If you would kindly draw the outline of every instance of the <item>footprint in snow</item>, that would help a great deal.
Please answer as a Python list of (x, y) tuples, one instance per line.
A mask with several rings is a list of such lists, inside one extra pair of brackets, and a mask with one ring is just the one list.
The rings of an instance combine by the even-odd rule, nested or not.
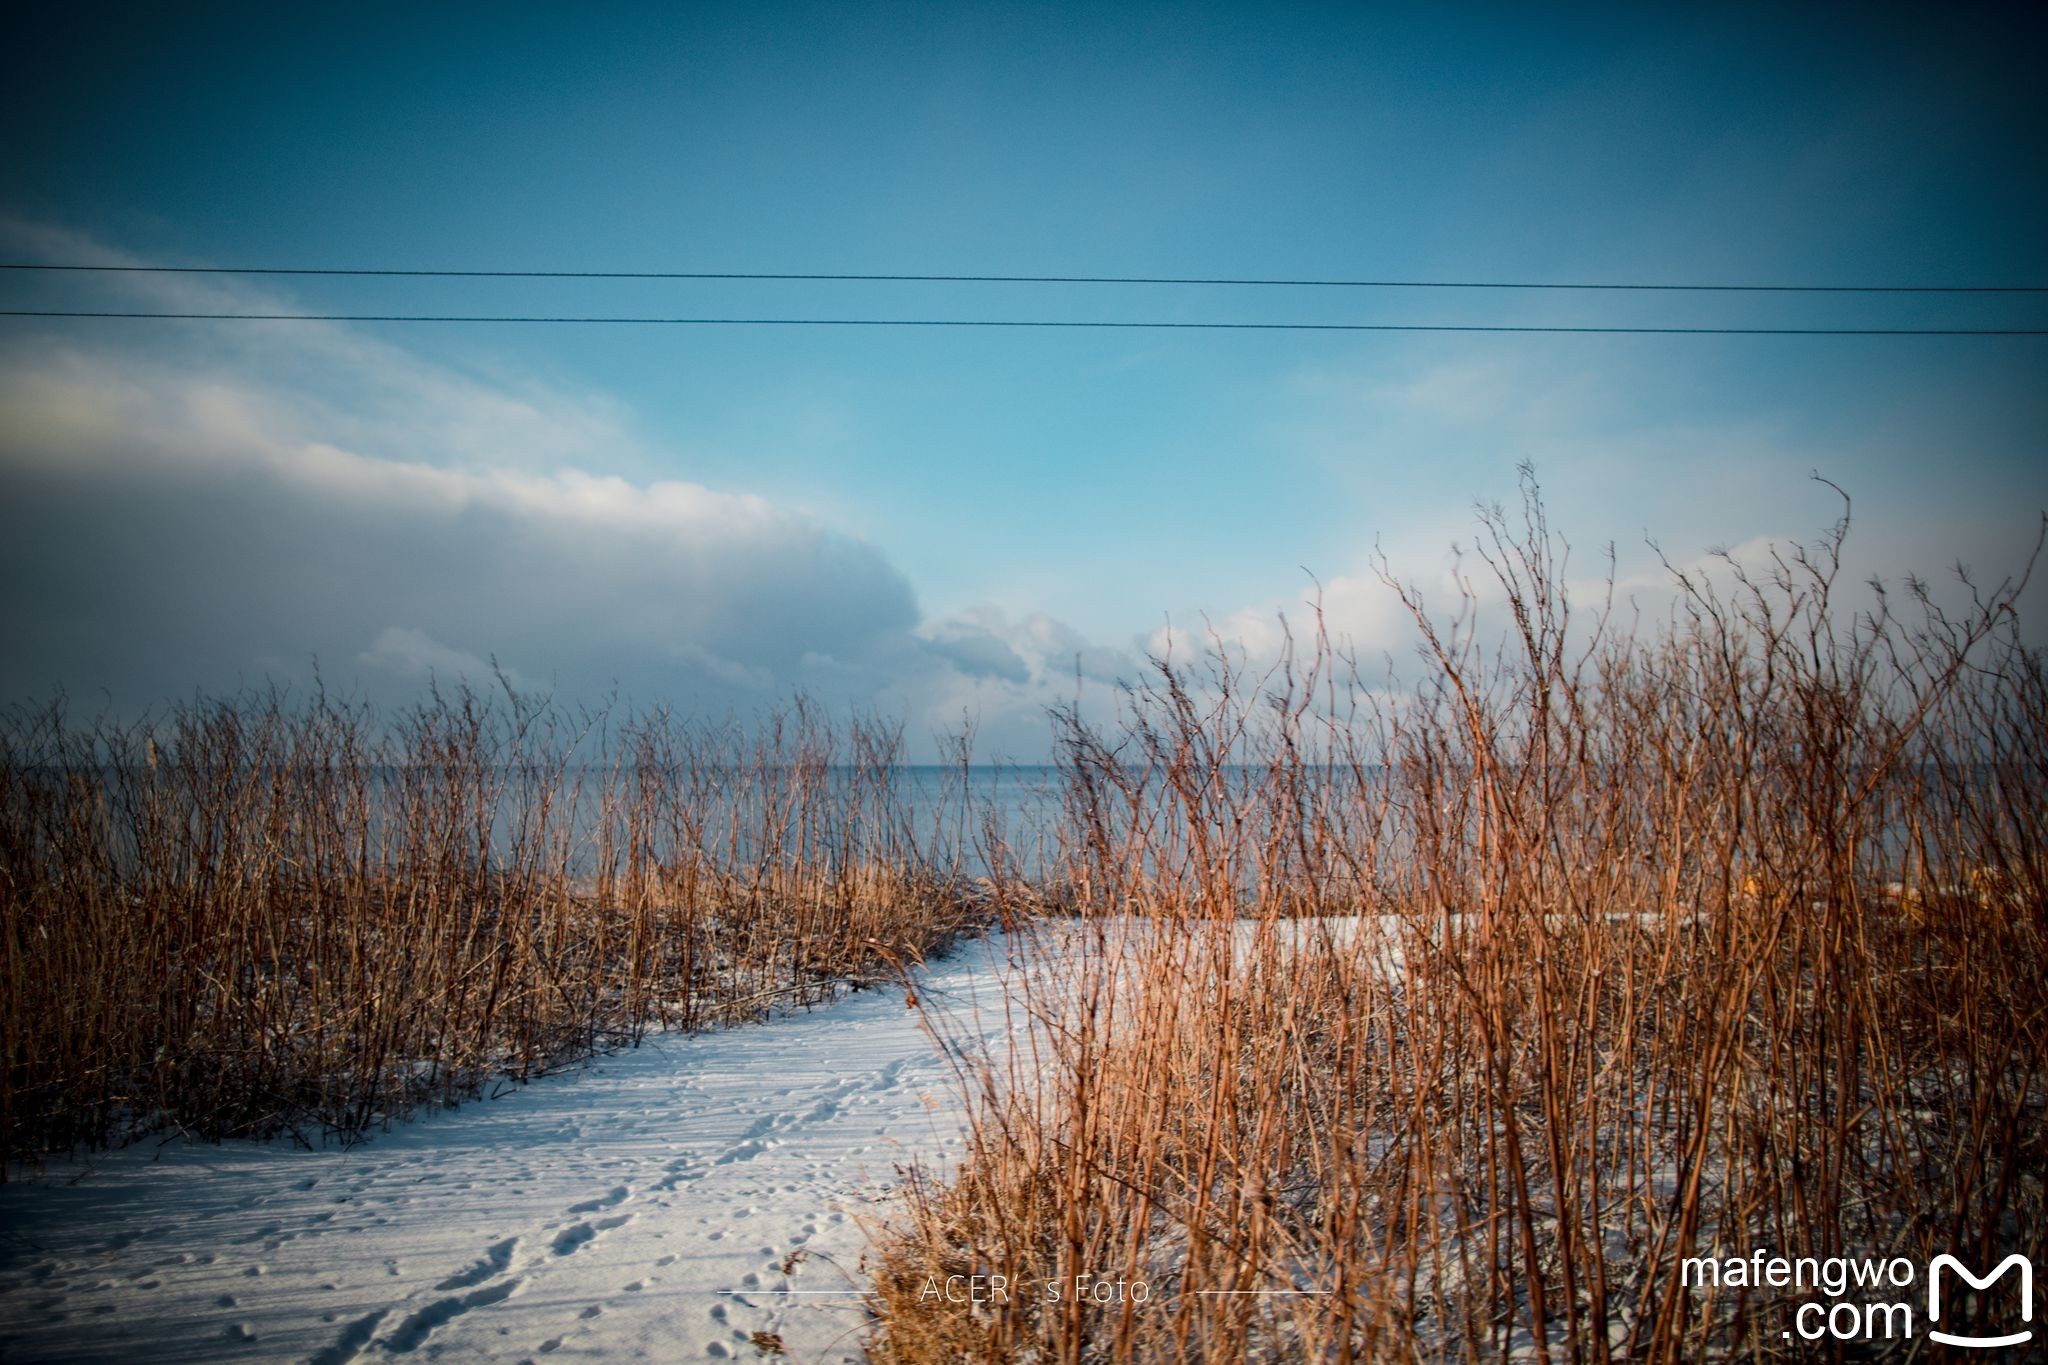
[(553, 1255), (562, 1256), (570, 1254), (595, 1237), (596, 1233), (590, 1224), (579, 1222), (557, 1233), (551, 1244)]
[(466, 1269), (439, 1282), (435, 1288), (440, 1291), (471, 1287), (507, 1269), (517, 1245), (517, 1237), (505, 1239), (487, 1248), (482, 1258)]
[(629, 1197), (630, 1192), (627, 1186), (621, 1185), (614, 1188), (604, 1196), (571, 1206), (566, 1212), (573, 1215), (601, 1211), (608, 1208), (614, 1207)]

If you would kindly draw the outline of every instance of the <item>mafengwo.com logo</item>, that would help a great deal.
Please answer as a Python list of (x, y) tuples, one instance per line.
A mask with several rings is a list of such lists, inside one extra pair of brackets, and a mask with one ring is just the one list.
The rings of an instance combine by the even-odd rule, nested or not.
[(1955, 1257), (1945, 1254), (1936, 1256), (1930, 1264), (1928, 1274), (1928, 1298), (1929, 1338), (1945, 1344), (1964, 1347), (2001, 1347), (2022, 1344), (2032, 1339), (2031, 1330), (2021, 1330), (1996, 1336), (1967, 1335), (1940, 1330), (1935, 1326), (1941, 1319), (1943, 1271), (1951, 1271), (1975, 1290), (1984, 1291), (2010, 1271), (2018, 1269), (2020, 1321), (2031, 1322), (2033, 1315), (2033, 1269), (2030, 1259), (2014, 1252), (1981, 1279)]
[[(1955, 1255), (1939, 1254), (1926, 1266), (1923, 1320), (1917, 1311), (1924, 1297), (1915, 1291), (1921, 1280), (1916, 1263), (1906, 1258), (1786, 1258), (1758, 1250), (1747, 1258), (1685, 1258), (1681, 1263), (1681, 1284), (1696, 1290), (1790, 1290), (1811, 1296), (1792, 1310), (1783, 1337), (1808, 1342), (1907, 1341), (1920, 1337), (1955, 1348), (1994, 1349), (2023, 1345), (2033, 1340), (2034, 1273), (2028, 1256), (2012, 1253), (1981, 1275)], [(1961, 1297), (1974, 1291), (1977, 1313), (1964, 1315)]]

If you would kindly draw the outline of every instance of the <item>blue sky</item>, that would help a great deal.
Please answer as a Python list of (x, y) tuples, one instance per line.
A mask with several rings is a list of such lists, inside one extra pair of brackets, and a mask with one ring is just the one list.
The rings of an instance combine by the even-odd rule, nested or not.
[[(1470, 528), (1472, 501), (1513, 497), (1517, 463), (1535, 460), (1559, 527), (1583, 547), (1618, 541), (1624, 577), (1648, 577), (1647, 531), (1677, 558), (1815, 532), (1835, 513), (1814, 469), (1856, 496), (1858, 571), (2017, 568), (2048, 499), (2048, 339), (1472, 336), (0, 322), (0, 514), (10, 631), (0, 690), (141, 700), (321, 672), (393, 690), (494, 657), (526, 682), (741, 709), (794, 686), (905, 711), (920, 725), (974, 713), (1003, 745), (1030, 748), (1046, 701), (1130, 670), (1166, 621), (1210, 620), (1249, 644), (1319, 576), (1343, 627), (1369, 649), (1395, 640), (1367, 572), (1375, 546), (1425, 580)], [(8, 259), (339, 266), (1857, 283), (2039, 283), (2048, 279), (2042, 21), (1990, 10), (1448, 7), (650, 6), (590, 14), (506, 5), (323, 11), (76, 8), (32, 20), (0, 75), (13, 148), (0, 170)], [(323, 310), (1363, 321), (2035, 326), (2048, 320), (2043, 297), (1863, 298), (986, 285), (32, 278), (0, 278), (9, 306), (209, 306)]]

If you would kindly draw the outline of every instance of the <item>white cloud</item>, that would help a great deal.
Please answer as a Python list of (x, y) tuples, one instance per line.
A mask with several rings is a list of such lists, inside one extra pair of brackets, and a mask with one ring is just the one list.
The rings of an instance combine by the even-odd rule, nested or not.
[(949, 661), (960, 672), (971, 677), (997, 679), (1020, 684), (1031, 680), (1046, 686), (1072, 688), (1077, 672), (1083, 680), (1107, 684), (1131, 680), (1142, 670), (1144, 661), (1132, 651), (1096, 644), (1071, 627), (1040, 611), (1015, 619), (1000, 607), (982, 604), (925, 627), (920, 639), (928, 651)]
[[(605, 395), (564, 389), (506, 371), (487, 356), (477, 356), (470, 374), (342, 323), (268, 322), (258, 325), (178, 327), (166, 322), (118, 339), (109, 333), (100, 348), (146, 366), (174, 348), (177, 367), (200, 384), (194, 400), (259, 403), (273, 422), (287, 420), (342, 448), (378, 451), (391, 459), (503, 469), (602, 468), (647, 472), (649, 454), (634, 437), (623, 405)], [(100, 287), (126, 306), (174, 312), (298, 313), (306, 308), (264, 285), (231, 276), (126, 274), (80, 284)], [(156, 263), (66, 230), (0, 217), (0, 246), (9, 258), (128, 266)], [(218, 396), (203, 392), (209, 377), (221, 386)]]
[[(616, 403), (499, 374), (465, 375), (340, 325), (288, 325), (115, 333), (67, 332), (0, 345), (0, 620), (0, 697), (46, 696), (56, 686), (129, 712), (179, 695), (312, 678), (390, 700), (411, 699), (428, 678), (491, 686), (497, 677), (574, 702), (614, 695), (691, 710), (748, 712), (786, 689), (904, 714), (914, 740), (972, 719), (993, 748), (1030, 758), (1044, 749), (1046, 703), (1071, 693), (1076, 658), (1095, 689), (1136, 662), (1038, 614), (1016, 621), (991, 611), (922, 625), (911, 586), (880, 550), (786, 505), (647, 471), (675, 461), (641, 446)], [(202, 277), (121, 276), (115, 285), (146, 306), (195, 311), (290, 311), (264, 291)], [(86, 240), (0, 222), (11, 251), (83, 260), (130, 261)]]
[[(530, 448), (508, 463), (414, 459), (417, 429), (457, 425), (476, 404), (465, 391), (412, 384), (396, 399), (387, 385), (405, 367), (379, 352), (352, 372), (330, 366), (321, 382), (337, 396), (356, 389), (386, 420), (329, 423), (330, 405), (208, 352), (190, 360), (108, 346), (38, 349), (18, 343), (0, 353), (0, 595), (10, 627), (0, 684), (15, 696), (64, 686), (133, 703), (264, 680), (280, 670), (307, 675), (315, 658), (364, 668), (367, 683), (435, 674), (489, 677), (492, 656), (521, 680), (579, 695), (612, 689), (717, 707), (796, 681), (806, 652), (839, 661), (839, 688), (864, 695), (920, 654), (908, 634), (918, 621), (912, 589), (876, 548), (761, 498), (674, 479), (637, 480), (568, 463), (536, 469)], [(317, 350), (332, 363), (356, 349), (322, 338)]]
[[(1583, 624), (1607, 596), (1608, 546), (1613, 545), (1617, 623), (1659, 620), (1674, 607), (1673, 568), (1726, 581), (1719, 545), (1752, 570), (1767, 569), (1771, 550), (1814, 545), (1843, 512), (1838, 494), (1808, 478), (1818, 470), (1855, 496), (1855, 515), (1838, 580), (1844, 605), (1866, 606), (1865, 580), (1922, 574), (1950, 606), (1966, 599), (1946, 569), (1960, 550), (1991, 581), (2022, 569), (2034, 540), (2043, 490), (2038, 393), (1938, 367), (1926, 366), (1923, 383), (1874, 386), (1833, 417), (1718, 351), (1699, 357), (1679, 344), (1599, 348), (1487, 340), (1444, 342), (1395, 357), (1378, 347), (1299, 369), (1277, 388), (1274, 407), (1294, 413), (1288, 433), (1300, 453), (1364, 510), (1372, 529), (1349, 563), (1321, 564), (1329, 624), (1366, 653), (1405, 654), (1413, 641), (1411, 622), (1373, 570), (1376, 547), (1441, 620), (1458, 605), (1449, 546), (1475, 544), (1474, 500), (1500, 501), (1518, 523), (1516, 465), (1534, 464), (1552, 531), (1571, 549), (1564, 573)], [(1258, 601), (1214, 618), (1215, 631), (1257, 658), (1278, 647), (1277, 611), (1302, 625), (1304, 594)], [(1501, 596), (1489, 572), (1468, 553), (1465, 565), (1483, 606)], [(1810, 370), (1843, 385), (1840, 359), (1816, 352)], [(1202, 633), (1181, 622), (1175, 638), (1184, 648)], [(1889, 356), (1865, 363), (1877, 375), (1900, 362)]]
[(996, 679), (1019, 684), (1027, 683), (1031, 677), (1030, 667), (1018, 653), (1003, 640), (988, 630), (957, 622), (943, 624), (934, 634), (923, 639), (923, 647), (968, 677)]
[[(357, 656), (360, 663), (408, 679), (462, 680), (475, 685), (489, 686), (501, 670), (474, 655), (442, 643), (418, 628), (389, 626), (379, 633), (368, 649)], [(523, 691), (526, 684), (515, 673), (504, 671), (505, 681)]]

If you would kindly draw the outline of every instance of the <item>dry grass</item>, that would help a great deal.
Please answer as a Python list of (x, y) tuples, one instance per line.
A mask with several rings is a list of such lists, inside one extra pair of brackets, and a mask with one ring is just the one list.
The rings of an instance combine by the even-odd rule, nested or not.
[[(1678, 1259), (1703, 1255), (1963, 1256), (1981, 1266), (2017, 1249), (2048, 1265), (2048, 863), (2048, 677), (2018, 638), (2009, 584), (1957, 620), (1912, 591), (1912, 619), (1841, 612), (1835, 580), (1842, 535), (1714, 582), (1680, 576), (1680, 608), (1654, 629), (1577, 616), (1533, 488), (1520, 521), (1486, 518), (1487, 591), (1511, 620), (1504, 648), (1482, 648), (1472, 584), (1454, 622), (1402, 591), (1428, 643), (1420, 683), (1375, 691), (1320, 638), (1257, 679), (1222, 657), (1196, 673), (1163, 661), (1106, 734), (1066, 717), (1067, 845), (1062, 892), (1093, 938), (1035, 998), (1018, 1050), (963, 1075), (974, 1126), (966, 1159), (947, 1173), (913, 1173), (905, 1217), (876, 1249), (877, 1356), (883, 1360), (1414, 1359), (1668, 1360), (1789, 1355), (1783, 1304), (1748, 1291), (1682, 1288)], [(928, 1289), (949, 1274), (1003, 1276), (1007, 1301), (949, 1305)], [(1148, 1302), (1074, 1302), (1074, 1276), (1147, 1284)]]
[(12, 1160), (169, 1129), (206, 1137), (279, 1132), (354, 1135), (425, 1103), (451, 1103), (503, 1078), (523, 1079), (661, 1027), (700, 1028), (756, 1017), (774, 1005), (808, 1001), (934, 949), (975, 914), (957, 859), (962, 787), (920, 812), (898, 779), (900, 731), (872, 721), (835, 727), (801, 704), (748, 728), (683, 723), (666, 714), (574, 716), (512, 697), (493, 701), (460, 691), (388, 719), (321, 695), (296, 706), (277, 696), (191, 705), (131, 728), (70, 726), (61, 707), (12, 714), (0, 731), (0, 1019), (7, 1053), (0, 1077), (0, 1157)]

